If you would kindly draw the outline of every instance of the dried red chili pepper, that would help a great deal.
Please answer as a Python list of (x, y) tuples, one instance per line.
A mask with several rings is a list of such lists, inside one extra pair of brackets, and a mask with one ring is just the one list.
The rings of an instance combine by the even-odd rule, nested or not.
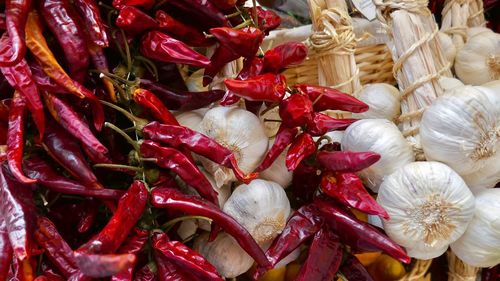
[(151, 204), (158, 208), (166, 208), (181, 211), (193, 215), (198, 215), (208, 217), (223, 228), (226, 232), (234, 237), (242, 248), (261, 266), (269, 269), (271, 265), (262, 250), (255, 241), (247, 230), (231, 217), (220, 210), (217, 205), (195, 196), (185, 195), (174, 189), (168, 188), (155, 188), (152, 192), (152, 197)]
[[(168, 261), (163, 255), (155, 253), (154, 256), (157, 268), (159, 280), (162, 281), (191, 281), (194, 279), (188, 275), (173, 264)], [(142, 280), (144, 279), (139, 279)]]
[(158, 28), (163, 31), (175, 38), (182, 41), (188, 45), (195, 47), (206, 47), (212, 45), (214, 42), (208, 38), (201, 32), (195, 28), (176, 19), (171, 16), (167, 13), (159, 9), (156, 13), (155, 18), (158, 23)]
[(72, 2), (78, 11), (82, 19), (89, 36), (91, 40), (90, 41), (97, 46), (104, 47), (108, 47), (109, 43), (105, 27), (100, 14), (99, 8), (96, 4), (94, 0), (76, 0)]
[[(158, 279), (157, 273), (156, 271), (156, 267), (152, 262), (151, 264), (147, 264), (139, 270), (138, 271), (135, 275), (133, 280), (136, 281), (153, 281)], [(162, 279), (159, 281), (167, 280), (169, 279)], [(158, 268), (159, 272), (160, 268)]]
[(303, 160), (293, 172), (292, 182), (291, 189), (295, 198), (303, 204), (312, 201), (314, 195), (319, 185), (321, 180), (320, 171), (317, 166), (307, 164)]
[(226, 87), (236, 95), (245, 99), (253, 101), (280, 102), (284, 96), (286, 89), (286, 82), (285, 77), (279, 74), (277, 75), (268, 73), (261, 75), (255, 76), (246, 80), (226, 79), (224, 81)]
[(187, 184), (197, 190), (200, 195), (214, 203), (218, 204), (217, 192), (213, 188), (209, 181), (193, 162), (192, 162), (182, 153), (178, 150), (168, 147), (162, 147), (158, 144), (152, 141), (146, 140), (140, 145), (140, 152), (143, 157), (156, 159), (156, 164), (163, 168), (172, 170), (175, 173)]
[(37, 180), (37, 183), (53, 191), (65, 194), (69, 194), (87, 196), (104, 199), (119, 199), (125, 192), (121, 190), (109, 189), (90, 189), (75, 181), (58, 174), (50, 165), (41, 158), (36, 156), (31, 156), (31, 157), (23, 161), (24, 170), (27, 176)]
[(89, 64), (89, 56), (86, 45), (85, 36), (78, 22), (78, 20), (72, 8), (72, 4), (67, 0), (43, 0), (39, 5), (41, 14), (43, 15), (44, 20), (54, 36), (55, 36), (65, 55), (65, 58), (72, 78), (81, 83), (85, 80), (85, 78)]
[(153, 116), (157, 120), (165, 124), (180, 125), (176, 119), (168, 109), (156, 95), (149, 91), (144, 89), (138, 88), (133, 92), (132, 96), (135, 102), (149, 111)]
[(213, 54), (210, 59), (211, 63), (205, 68), (203, 76), (202, 85), (207, 86), (213, 79), (220, 70), (228, 63), (240, 57), (240, 55), (234, 53), (227, 47), (223, 45), (219, 45), (215, 50)]
[(247, 27), (242, 29), (236, 29), (228, 27), (219, 27), (215, 28), (212, 28), (208, 31), (218, 40), (219, 44), (224, 46), (232, 52), (237, 55), (245, 58), (249, 58), (254, 57), (257, 52), (259, 47), (262, 42), (264, 35), (259, 29), (251, 27)]
[(46, 91), (52, 93), (62, 94), (67, 93), (67, 90), (56, 83), (44, 72), (43, 68), (38, 61), (34, 60), (35, 61), (31, 62), (30, 67), (32, 73), (32, 77), (34, 80), (39, 91)]
[[(132, 254), (136, 256), (143, 248), (149, 238), (149, 231), (137, 228), (135, 228), (124, 243), (118, 250), (117, 253), (122, 254)], [(128, 267), (120, 272), (112, 276), (111, 281), (121, 281), (132, 280), (134, 268), (136, 264), (135, 262)]]
[(271, 166), (276, 159), (296, 137), (299, 130), (296, 126), (292, 128), (284, 126), (280, 126), (276, 135), (275, 140), (272, 146), (266, 154), (263, 160), (259, 166), (254, 171), (260, 172), (266, 169)]
[(234, 7), (236, 4), (237, 0), (208, 0), (211, 2), (221, 10), (227, 10)]
[(13, 250), (9, 240), (9, 235), (5, 219), (0, 215), (0, 280), (8, 280), (9, 269), (13, 256)]
[(149, 10), (150, 9), (154, 6), (155, 2), (154, 0), (113, 0), (112, 4), (114, 8), (121, 9), (125, 6), (136, 6), (144, 8), (145, 10)]
[(10, 98), (6, 98), (8, 99), (4, 99), (0, 100), (0, 121), (3, 122), (7, 123), (10, 110), (10, 106), (12, 99)]
[(153, 240), (152, 244), (156, 254), (165, 258), (169, 262), (188, 274), (198, 280), (215, 280), (220, 281), (224, 280), (219, 275), (215, 267), (199, 254), (190, 248), (178, 241), (170, 241), (165, 233), (158, 233), (153, 236)]
[(12, 176), (6, 165), (2, 165), (0, 172), (0, 203), (0, 210), (3, 215), (9, 235), (10, 244), (16, 258), (22, 261), (28, 261), (34, 246), (32, 241), (33, 225), (35, 221), (35, 207), (33, 201), (31, 189), (16, 181)]
[[(281, 23), (281, 18), (274, 11), (270, 10), (266, 10), (259, 6), (255, 7), (257, 13), (258, 25), (259, 29), (266, 34), (269, 34), (269, 31), (273, 30), (279, 27)], [(253, 18), (254, 18), (254, 7), (247, 7), (249, 8), (245, 8), (246, 12)]]
[(339, 173), (327, 172), (322, 175), (321, 185), (320, 185), (322, 190), (329, 196), (335, 199), (341, 203), (372, 215), (378, 215), (386, 219), (390, 219), (387, 213), (365, 189), (361, 180), (356, 174), (350, 173)]
[(84, 185), (93, 189), (102, 189), (102, 185), (101, 185), (89, 166), (77, 142), (58, 125), (50, 122), (46, 129), (46, 133), (42, 143), (43, 148), (47, 151), (47, 153), (67, 171)]
[[(297, 281), (310, 280), (333, 280), (340, 266), (343, 255), (343, 250), (340, 242), (338, 236), (333, 233), (327, 228), (324, 227), (316, 233), (309, 249), (309, 253), (307, 259), (303, 264), (295, 280)], [(353, 278), (348, 280), (354, 280)]]
[(144, 12), (137, 8), (132, 6), (123, 6), (119, 11), (118, 16), (116, 20), (116, 26), (124, 30), (131, 35), (135, 35), (140, 34), (146, 31), (157, 28), (158, 24), (155, 19), (154, 19)]
[(44, 100), (48, 110), (57, 122), (69, 133), (81, 142), (88, 149), (98, 154), (108, 154), (108, 150), (94, 135), (88, 126), (72, 108), (63, 101), (54, 95), (47, 93), (43, 93)]
[(266, 72), (278, 73), (285, 68), (290, 66), (299, 64), (303, 62), (307, 56), (307, 47), (303, 43), (295, 42), (288, 42), (277, 46), (272, 49), (268, 50), (264, 55), (264, 68)]
[[(96, 69), (101, 72), (109, 72), (109, 69), (107, 59), (101, 47), (90, 43), (87, 46), (93, 64)], [(106, 79), (103, 79), (102, 82), (108, 94), (111, 101), (116, 102), (117, 100), (115, 91), (112, 82)], [(83, 1), (89, 1), (85, 0)], [(50, 92), (52, 91), (47, 91)]]
[(321, 136), (331, 131), (338, 130), (342, 130), (347, 128), (351, 124), (359, 120), (356, 119), (345, 118), (343, 119), (337, 119), (329, 116), (325, 114), (321, 113), (314, 112), (312, 120), (306, 127), (306, 131), (313, 136)]
[(310, 123), (312, 120), (313, 106), (312, 102), (308, 98), (308, 97), (302, 94), (294, 94), (289, 97), (281, 101), (279, 107), (279, 115), (281, 118), (283, 126), (292, 127), (303, 126)]
[(156, 31), (149, 31), (141, 40), (140, 53), (149, 58), (165, 62), (169, 62), (183, 64), (199, 67), (205, 67), (210, 65), (210, 60), (204, 56), (198, 53), (182, 42), (171, 37), (163, 33)]
[(25, 176), (22, 170), (22, 162), (24, 147), (24, 136), (26, 111), (27, 111), (25, 98), (17, 91), (16, 91), (12, 100), (11, 107), (9, 114), (8, 130), (7, 135), (7, 155), (8, 165), (13, 175), (20, 181), (27, 184), (35, 183), (36, 181)]
[(370, 275), (366, 269), (356, 257), (352, 256), (349, 256), (344, 262), (340, 269), (340, 270), (347, 280), (366, 281), (373, 281), (373, 279)]
[(357, 250), (370, 252), (382, 250), (389, 255), (398, 260), (405, 263), (409, 263), (412, 259), (407, 256), (404, 250), (398, 245), (374, 227), (369, 224), (359, 220), (347, 211), (333, 202), (328, 201), (322, 198), (316, 198), (314, 201), (314, 205), (318, 208), (320, 212), (334, 232), (338, 234), (342, 242)]
[(167, 1), (166, 3), (169, 10), (173, 10), (177, 14), (181, 15), (190, 22), (196, 23), (202, 30), (207, 30), (213, 27), (227, 27), (231, 26), (229, 21), (221, 11), (214, 5), (210, 1), (200, 0), (180, 0), (178, 1)]
[(248, 182), (254, 179), (257, 175), (253, 173), (247, 175), (239, 169), (234, 153), (207, 136), (186, 127), (173, 125), (161, 124), (157, 122), (151, 122), (143, 128), (143, 133), (145, 137), (173, 147), (184, 147), (195, 153), (205, 157), (214, 162), (228, 168), (232, 169), (236, 177), (243, 182)]
[(30, 0), (5, 0), (5, 23), (8, 35), (12, 43), (10, 46), (6, 45), (2, 45), (0, 48), (0, 67), (12, 66), (18, 63), (22, 58), (23, 60), (26, 50), (26, 45), (24, 40), (25, 32), (26, 19), (30, 8), (31, 2)]
[(369, 151), (365, 152), (341, 151), (322, 151), (317, 154), (317, 161), (325, 168), (329, 170), (341, 173), (350, 173), (357, 172), (366, 168), (377, 162), (381, 158), (380, 154), (373, 152)]
[(293, 141), (289, 149), (288, 149), (285, 161), (288, 170), (291, 171), (295, 170), (302, 160), (312, 154), (316, 151), (316, 145), (311, 135), (307, 133), (302, 133)]
[(12, 264), (13, 277), (9, 280), (31, 281), (34, 280), (34, 274), (33, 267), (32, 267), (30, 259), (18, 260), (20, 259), (13, 259)]
[(102, 277), (108, 277), (120, 272), (135, 263), (136, 259), (135, 255), (131, 254), (90, 254), (77, 251), (74, 254), (77, 265), (83, 274), (89, 277), (99, 278)]
[(104, 228), (90, 240), (79, 248), (76, 252), (98, 254), (107, 254), (115, 252), (127, 237), (130, 232), (142, 214), (148, 200), (148, 191), (143, 182), (135, 180), (131, 185), (125, 194), (123, 195), (118, 204), (118, 208)]
[(80, 219), (77, 225), (77, 231), (80, 233), (84, 233), (86, 232), (93, 226), (97, 216), (98, 210), (98, 206), (99, 208), (97, 201), (93, 198), (85, 198), (87, 199), (80, 204), (80, 205), (82, 209), (81, 212)]
[(334, 110), (343, 110), (358, 113), (363, 112), (368, 110), (368, 105), (361, 101), (349, 95), (332, 88), (313, 85), (305, 84), (298, 84), (293, 87), (297, 89), (301, 92), (309, 96), (310, 100), (313, 101), (315, 111)]

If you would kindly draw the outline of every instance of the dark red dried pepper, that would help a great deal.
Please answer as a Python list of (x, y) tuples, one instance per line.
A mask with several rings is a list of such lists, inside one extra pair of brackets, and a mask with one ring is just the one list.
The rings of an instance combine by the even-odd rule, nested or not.
[(154, 253), (154, 257), (157, 267), (157, 272), (159, 281), (193, 281), (193, 278), (186, 273), (181, 270), (176, 266), (168, 261), (165, 257), (160, 254)]
[(0, 280), (8, 280), (9, 269), (13, 256), (13, 250), (9, 240), (9, 235), (5, 219), (0, 215)]
[(268, 50), (264, 55), (264, 68), (266, 72), (278, 73), (285, 68), (290, 66), (299, 64), (303, 62), (307, 56), (307, 47), (303, 43), (295, 42), (288, 42), (277, 46), (272, 49)]
[(293, 141), (289, 149), (288, 149), (285, 161), (286, 166), (289, 171), (295, 170), (302, 160), (316, 152), (316, 145), (311, 135), (307, 133), (302, 133)]
[(146, 109), (151, 113), (155, 120), (159, 121), (165, 124), (180, 125), (176, 119), (168, 109), (156, 95), (151, 92), (147, 90), (138, 88), (133, 92), (132, 96), (135, 102)]
[(158, 23), (154, 19), (144, 12), (137, 8), (132, 6), (123, 6), (119, 11), (118, 16), (116, 20), (116, 26), (124, 30), (129, 34), (134, 36), (158, 27)]
[[(156, 267), (153, 263), (151, 264), (147, 264), (140, 269), (138, 271), (135, 275), (133, 280), (136, 281), (151, 281), (158, 280), (158, 275), (160, 271), (160, 265), (158, 268), (158, 273), (157, 275), (156, 268)], [(167, 279), (160, 279), (160, 281), (169, 280)]]
[(294, 94), (289, 97), (281, 101), (279, 107), (279, 115), (282, 121), (283, 126), (292, 127), (303, 126), (310, 123), (312, 120), (313, 106), (312, 102), (308, 98), (308, 97), (302, 94)]
[(261, 75), (255, 76), (246, 80), (226, 79), (224, 81), (226, 87), (236, 95), (245, 99), (253, 101), (280, 102), (284, 96), (286, 89), (286, 81), (284, 76), (279, 74), (272, 74), (269, 73)]
[(79, 221), (77, 225), (77, 231), (80, 233), (84, 233), (88, 231), (94, 224), (97, 217), (98, 209), (98, 201), (93, 198), (85, 198), (87, 199), (80, 204), (81, 208), (80, 217)]
[(4, 67), (14, 65), (24, 58), (26, 50), (26, 45), (24, 40), (26, 20), (31, 4), (31, 0), (5, 0), (5, 23), (8, 35), (12, 43), (11, 46), (3, 45), (0, 48), (0, 66)]
[[(90, 43), (87, 45), (90, 57), (95, 68), (99, 71), (108, 73), (109, 69), (107, 60), (102, 47)], [(116, 102), (117, 100), (115, 91), (112, 82), (106, 79), (103, 79), (102, 82), (108, 94), (111, 101)]]
[(236, 29), (228, 27), (219, 27), (215, 28), (212, 28), (208, 31), (216, 38), (220, 45), (224, 46), (230, 50), (233, 53), (245, 58), (250, 58), (255, 56), (263, 39), (264, 35), (259, 29), (251, 27), (247, 27), (242, 29)]
[(340, 269), (340, 270), (347, 280), (366, 281), (373, 281), (373, 279), (368, 272), (365, 266), (363, 266), (359, 260), (355, 257), (353, 256), (349, 256), (344, 262)]
[(46, 91), (51, 93), (62, 94), (66, 93), (67, 91), (65, 88), (56, 83), (44, 72), (43, 68), (38, 61), (34, 60), (36, 61), (31, 62), (30, 67), (32, 73), (32, 77), (34, 80), (39, 91)]
[(151, 9), (154, 5), (155, 4), (155, 0), (113, 0), (112, 4), (114, 8), (121, 9), (125, 6), (136, 6), (141, 7), (147, 10)]
[(6, 30), (6, 22), (5, 15), (4, 13), (0, 13), (0, 30)]
[(94, 0), (76, 0), (72, 2), (80, 14), (88, 34), (90, 38), (92, 43), (89, 42), (89, 44), (94, 44), (101, 47), (108, 47), (109, 43), (105, 27), (100, 14), (99, 8)]
[[(149, 239), (149, 231), (137, 228), (135, 228), (123, 244), (118, 250), (117, 253), (122, 254), (132, 254), (137, 257), (138, 253), (142, 250), (146, 243)], [(112, 276), (111, 281), (121, 281), (132, 280), (133, 276), (133, 272), (136, 264), (135, 262), (128, 267), (124, 270)]]
[(176, 1), (167, 1), (166, 3), (169, 10), (173, 10), (177, 14), (182, 15), (187, 21), (197, 23), (198, 26), (204, 30), (214, 27), (229, 27), (230, 23), (223, 13), (209, 1), (203, 0), (178, 0)]
[(380, 154), (373, 152), (369, 151), (365, 152), (341, 151), (322, 151), (317, 154), (317, 159), (318, 163), (322, 165), (325, 169), (341, 173), (351, 173), (360, 171), (370, 166), (375, 163), (381, 158)]
[(301, 84), (293, 86), (301, 92), (309, 96), (310, 100), (313, 101), (315, 111), (334, 110), (343, 110), (356, 113), (364, 112), (368, 110), (368, 105), (361, 101), (349, 95), (332, 88), (313, 85), (305, 84)]
[[(261, 74), (263, 70), (264, 64), (262, 59), (258, 57), (252, 57), (254, 58), (244, 59), (243, 67), (236, 78), (236, 79), (241, 80), (245, 80), (251, 77)], [(220, 103), (221, 105), (226, 106), (234, 104), (240, 100), (240, 97), (235, 95), (232, 91), (227, 91), (227, 92), (223, 99)]]
[(269, 269), (271, 265), (260, 247), (255, 241), (247, 230), (231, 217), (220, 210), (217, 205), (195, 196), (185, 195), (174, 189), (168, 188), (155, 188), (152, 192), (151, 204), (158, 208), (166, 208), (181, 211), (191, 215), (198, 215), (208, 217), (223, 228), (226, 232), (234, 237), (242, 248), (261, 266)]
[(275, 140), (272, 146), (266, 154), (261, 164), (256, 169), (257, 172), (263, 171), (272, 165), (272, 164), (281, 153), (285, 150), (288, 145), (290, 145), (297, 135), (298, 131), (299, 131), (297, 127), (292, 128), (284, 126), (280, 126), (276, 135)]
[(167, 13), (161, 10), (156, 12), (155, 18), (158, 23), (158, 28), (163, 31), (175, 38), (182, 41), (188, 45), (195, 47), (206, 47), (212, 45), (214, 42), (208, 38), (200, 31), (195, 28), (176, 19), (171, 16)]
[(308, 133), (314, 136), (321, 136), (331, 131), (338, 130), (342, 130), (347, 128), (351, 124), (357, 121), (357, 119), (352, 119), (348, 118), (338, 119), (331, 117), (325, 114), (321, 113), (314, 112), (313, 115), (312, 121), (307, 125), (306, 130)]
[(74, 254), (77, 265), (81, 271), (85, 276), (97, 278), (104, 277), (108, 277), (120, 272), (136, 262), (136, 257), (132, 254), (90, 254), (78, 251), (77, 250)]
[[(256, 7), (255, 7), (257, 14), (258, 22), (258, 26), (261, 31), (266, 33), (268, 35), (269, 31), (273, 30), (279, 27), (281, 23), (281, 17), (271, 10), (266, 10), (259, 6), (258, 6)], [(249, 13), (253, 18), (254, 16), (253, 7), (248, 7), (250, 8), (246, 8), (247, 13)]]

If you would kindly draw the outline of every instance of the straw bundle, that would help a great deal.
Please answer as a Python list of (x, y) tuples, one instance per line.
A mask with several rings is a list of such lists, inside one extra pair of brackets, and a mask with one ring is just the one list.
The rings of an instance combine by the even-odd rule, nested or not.
[(462, 47), (466, 40), (466, 31), (467, 27), (481, 26), (485, 26), (486, 22), (484, 16), (483, 2), (480, 0), (446, 0), (444, 7), (441, 13), (442, 15), (441, 31), (445, 32), (451, 36), (454, 44), (459, 50)]

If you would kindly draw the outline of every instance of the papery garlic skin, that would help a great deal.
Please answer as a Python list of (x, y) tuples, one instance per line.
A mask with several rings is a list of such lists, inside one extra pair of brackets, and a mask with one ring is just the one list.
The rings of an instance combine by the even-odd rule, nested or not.
[(492, 171), (495, 175), (497, 170), (500, 181), (500, 95), (488, 88), (477, 86), (464, 86), (455, 88), (446, 94), (440, 97), (424, 112), (420, 127), (420, 134), (422, 146), (427, 159), (445, 163), (462, 176), (470, 176), (486, 168), (497, 167), (498, 169)]
[(500, 263), (500, 198), (500, 189), (488, 189), (478, 194), (475, 199), (476, 206), (473, 218), (464, 234), (455, 242), (451, 244), (451, 248), (455, 255), (467, 264), (478, 267), (489, 267), (494, 266)]
[(481, 85), (482, 87), (486, 87), (491, 89), (496, 92), (496, 94), (500, 96), (500, 79), (498, 80), (494, 80)]
[(490, 81), (500, 79), (500, 34), (486, 32), (482, 32), (468, 39), (466, 43), (461, 50), (458, 51), (455, 61), (455, 71), (460, 80), (466, 84), (476, 85), (480, 85)]
[(389, 214), (391, 220), (383, 220), (384, 229), (388, 236), (401, 246), (405, 247), (409, 256), (420, 259), (429, 259), (437, 257), (445, 252), (449, 244), (457, 240), (465, 231), (473, 216), (474, 210), (474, 197), (461, 177), (449, 167), (444, 164), (437, 162), (427, 161), (429, 162), (416, 162), (410, 163), (399, 169), (387, 177), (381, 185), (378, 194), (377, 201)]
[[(222, 145), (231, 150), (235, 155), (239, 167), (243, 172), (248, 173), (252, 172), (260, 163), (268, 147), (268, 138), (260, 121), (255, 115), (245, 110), (235, 107), (216, 107), (208, 111), (200, 124), (200, 132), (212, 138)], [(221, 166), (207, 159), (201, 159), (202, 163), (206, 170), (213, 175), (218, 186), (237, 180), (230, 169)]]
[(439, 41), (440, 41), (444, 55), (448, 62), (452, 65), (453, 65), (457, 51), (457, 49), (453, 42), (452, 38), (447, 34), (443, 32), (439, 31), (437, 35)]
[(453, 89), (464, 85), (461, 81), (455, 78), (448, 77), (444, 76), (441, 76), (438, 81), (439, 84), (443, 90), (445, 92), (449, 91)]
[(358, 173), (363, 180), (366, 185), (375, 192), (377, 192), (380, 184), (386, 176), (408, 163), (415, 161), (415, 157), (411, 146), (403, 136), (397, 127), (391, 121), (384, 119), (363, 119), (355, 122), (347, 128), (342, 139), (342, 150), (357, 151), (355, 152), (372, 151), (381, 155), (381, 159), (376, 163)]
[(486, 27), (469, 27), (471, 28), (467, 28), (466, 33), (467, 40), (479, 34), (485, 33), (492, 33), (494, 32), (490, 29)]
[[(293, 172), (289, 171), (285, 163), (286, 158), (286, 154), (288, 150), (288, 147), (278, 156), (271, 166), (266, 169), (259, 174), (260, 178), (266, 180), (278, 183), (278, 184), (284, 188), (286, 188), (291, 185), (293, 177)], [(269, 143), (269, 150), (273, 144), (275, 139), (271, 139)]]
[(179, 123), (181, 125), (196, 131), (199, 131), (199, 126), (204, 116), (209, 109), (207, 108), (202, 108), (200, 109), (182, 112), (175, 114), (175, 117)]
[(213, 242), (208, 242), (208, 233), (203, 234), (196, 238), (194, 244), (193, 249), (206, 258), (208, 262), (215, 266), (219, 274), (227, 278), (233, 278), (242, 274), (249, 270), (255, 261), (241, 248), (234, 238), (223, 232), (221, 232)]
[(290, 203), (283, 188), (278, 184), (274, 182), (257, 179), (248, 184), (243, 184), (237, 187), (226, 202), (223, 208), (224, 212), (231, 216), (249, 231), (256, 241), (261, 245), (267, 242), (271, 242), (277, 235), (279, 235), (285, 226), (291, 211)]
[(357, 96), (358, 99), (369, 105), (369, 110), (362, 113), (354, 113), (352, 118), (367, 119), (380, 119), (395, 120), (400, 114), (400, 94), (398, 89), (391, 85), (386, 83), (375, 83), (366, 85), (363, 88)]
[(259, 114), (259, 118), (263, 124), (266, 135), (270, 138), (275, 137), (281, 124), (280, 122), (268, 121), (265, 120), (281, 120), (281, 118), (279, 115), (279, 107), (275, 107), (265, 112), (260, 111), (262, 112)]
[(206, 91), (208, 90), (208, 86), (204, 87), (203, 84), (203, 79), (204, 69), (199, 69), (191, 74), (185, 81), (186, 86), (190, 92), (199, 92)]

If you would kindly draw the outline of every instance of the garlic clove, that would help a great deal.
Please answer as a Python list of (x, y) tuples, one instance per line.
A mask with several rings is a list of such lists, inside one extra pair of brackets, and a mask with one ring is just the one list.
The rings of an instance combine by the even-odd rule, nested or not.
[(369, 110), (365, 112), (352, 114), (353, 118), (366, 119), (380, 119), (395, 120), (400, 114), (400, 100), (399, 98), (400, 94), (398, 89), (391, 85), (386, 83), (376, 83), (374, 84), (369, 84), (364, 86), (362, 90), (358, 95), (357, 98), (369, 105)]
[(389, 214), (391, 220), (383, 220), (384, 228), (388, 236), (400, 245), (407, 248), (409, 256), (421, 259), (429, 259), (439, 256), (445, 251), (449, 244), (457, 240), (465, 231), (473, 216), (474, 210), (474, 197), (461, 177), (449, 167), (441, 163), (429, 161), (430, 162), (417, 162), (409, 163), (388, 176), (380, 186), (377, 201)]
[(355, 152), (372, 151), (381, 155), (381, 159), (376, 163), (358, 173), (365, 183), (365, 185), (377, 193), (379, 186), (385, 177), (399, 168), (415, 160), (413, 149), (396, 126), (391, 121), (384, 119), (364, 119), (354, 123), (347, 128), (341, 142), (342, 146), (342, 150), (357, 151)]
[[(235, 155), (239, 167), (243, 172), (248, 173), (252, 172), (258, 165), (264, 156), (268, 146), (268, 138), (260, 121), (255, 115), (245, 110), (235, 107), (215, 107), (206, 113), (200, 125), (200, 132), (214, 139), (222, 145), (230, 149)], [(214, 176), (217, 186), (221, 186), (225, 184), (237, 180), (231, 170), (202, 157), (201, 161), (206, 170)]]
[(469, 27), (471, 28), (467, 28), (466, 33), (467, 40), (479, 34), (485, 33), (492, 33), (494, 32), (490, 29), (485, 27)]
[[(260, 178), (266, 180), (278, 183), (278, 184), (284, 188), (286, 188), (291, 185), (292, 180), (293, 176), (293, 172), (289, 171), (285, 163), (286, 155), (288, 148), (283, 151), (273, 163), (270, 167), (260, 173)], [(273, 138), (269, 143), (269, 148), (271, 148), (274, 142)]]
[(439, 85), (440, 85), (444, 92), (448, 92), (453, 89), (460, 86), (464, 86), (464, 84), (459, 80), (458, 79), (444, 76), (441, 76), (438, 81)]
[(480, 86), (489, 88), (497, 93), (497, 95), (500, 95), (500, 79), (498, 80), (494, 80), (486, 83)]
[(473, 218), (466, 231), (458, 240), (451, 244), (451, 248), (458, 258), (471, 266), (482, 267), (489, 267), (494, 266), (500, 263), (500, 216), (500, 189), (488, 189), (478, 194), (475, 199), (476, 206)]
[(248, 184), (242, 184), (235, 189), (223, 207), (223, 211), (232, 217), (248, 230), (257, 242), (262, 245), (267, 242), (271, 242), (275, 237), (281, 233), (291, 212), (290, 203), (283, 188), (278, 184), (274, 182), (257, 179)]
[(193, 237), (195, 234), (198, 228), (198, 224), (197, 224), (196, 220), (192, 219), (188, 220), (186, 220), (182, 222), (177, 230), (177, 233), (182, 240), (184, 240), (190, 237)]
[(214, 241), (208, 242), (209, 237), (208, 233), (203, 234), (196, 238), (194, 244), (193, 248), (204, 257), (213, 265), (215, 266), (219, 274), (227, 278), (233, 278), (242, 274), (249, 270), (253, 266), (254, 261), (239, 245), (234, 238), (223, 232), (220, 232)]
[(199, 131), (199, 126), (205, 114), (208, 110), (208, 108), (202, 108), (200, 109), (194, 110), (177, 113), (175, 116), (180, 125), (181, 125), (196, 131)]
[(439, 31), (437, 35), (439, 41), (440, 41), (444, 55), (448, 62), (450, 62), (452, 66), (457, 52), (457, 49), (453, 42), (452, 38), (447, 34), (443, 32)]

